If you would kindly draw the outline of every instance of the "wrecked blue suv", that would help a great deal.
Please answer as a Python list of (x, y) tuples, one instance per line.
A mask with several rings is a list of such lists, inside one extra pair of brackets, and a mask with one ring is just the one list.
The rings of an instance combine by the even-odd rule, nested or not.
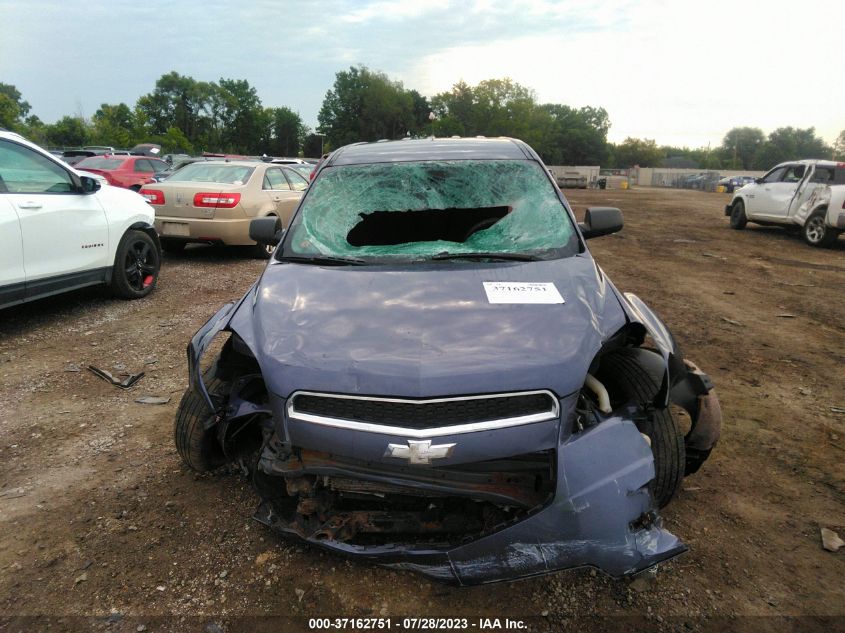
[[(684, 358), (668, 329), (638, 297), (618, 292), (590, 255), (585, 240), (622, 229), (622, 213), (612, 208), (590, 208), (580, 224), (534, 150), (522, 142), (510, 139), (427, 139), (349, 145), (333, 152), (323, 163), (286, 231), (272, 218), (254, 219), (250, 234), (259, 242), (279, 245), (259, 280), (240, 301), (224, 306), (194, 337), (188, 347), (190, 384), (177, 413), (174, 438), (182, 459), (199, 471), (237, 461), (251, 477), (261, 502), (254, 518), (285, 535), (356, 558), (465, 585), (517, 578), (591, 564), (616, 577), (636, 573), (686, 550), (682, 542), (663, 528), (657, 511), (675, 496), (684, 476), (697, 470), (718, 440), (722, 417), (709, 378)], [(683, 432), (672, 409), (686, 412)]]

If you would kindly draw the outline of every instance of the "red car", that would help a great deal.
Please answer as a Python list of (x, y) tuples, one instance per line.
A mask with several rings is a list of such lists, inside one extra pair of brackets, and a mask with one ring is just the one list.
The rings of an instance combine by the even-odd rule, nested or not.
[(103, 156), (93, 156), (85, 159), (76, 164), (75, 168), (101, 175), (107, 180), (109, 184), (138, 191), (142, 185), (153, 182), (152, 177), (154, 173), (166, 170), (171, 166), (163, 160), (142, 156), (127, 156), (105, 155)]

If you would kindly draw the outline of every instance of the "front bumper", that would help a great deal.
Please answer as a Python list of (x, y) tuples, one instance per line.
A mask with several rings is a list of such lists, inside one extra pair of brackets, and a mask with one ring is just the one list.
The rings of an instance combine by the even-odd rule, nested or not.
[(455, 545), (438, 547), (383, 541), (376, 544), (356, 544), (327, 537), (325, 531), (307, 535), (269, 500), (263, 501), (255, 516), (256, 520), (281, 533), (312, 545), (361, 560), (393, 568), (411, 570), (436, 580), (462, 585), (473, 585), (533, 576), (581, 566), (593, 566), (615, 577), (632, 575), (686, 551), (686, 546), (661, 526), (661, 520), (653, 510), (648, 485), (654, 475), (653, 458), (649, 448), (632, 421), (616, 416), (561, 443), (556, 450), (557, 473), (554, 494), (549, 502), (528, 512), (524, 518), (473, 540)]

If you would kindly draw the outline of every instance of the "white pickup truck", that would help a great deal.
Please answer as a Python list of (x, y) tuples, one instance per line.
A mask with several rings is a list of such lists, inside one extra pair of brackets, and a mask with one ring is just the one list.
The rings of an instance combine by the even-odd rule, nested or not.
[(730, 227), (737, 230), (744, 229), (748, 222), (764, 225), (780, 225), (799, 228), (805, 241), (811, 246), (831, 246), (845, 227), (845, 209), (842, 204), (845, 193), (845, 163), (821, 160), (800, 160), (777, 165), (756, 181), (736, 190), (731, 201), (725, 208), (725, 215), (730, 217)]

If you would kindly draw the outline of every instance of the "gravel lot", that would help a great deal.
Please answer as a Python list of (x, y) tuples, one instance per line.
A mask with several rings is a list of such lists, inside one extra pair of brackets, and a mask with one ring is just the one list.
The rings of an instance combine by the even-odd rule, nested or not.
[[(197, 247), (165, 259), (158, 289), (146, 300), (123, 303), (98, 290), (87, 290), (0, 312), (0, 630), (61, 630), (158, 631), (306, 630), (308, 621), (287, 616), (426, 616), (523, 618), (532, 630), (628, 627), (633, 616), (660, 630), (780, 628), (786, 621), (772, 616), (820, 616), (800, 621), (801, 630), (845, 627), (845, 548), (836, 554), (821, 549), (820, 526), (845, 533), (845, 238), (829, 250), (815, 250), (781, 229), (730, 230), (722, 211), (727, 195), (642, 188), (567, 193), (579, 216), (588, 205), (621, 207), (627, 224), (623, 233), (590, 241), (596, 258), (621, 290), (636, 292), (665, 319), (689, 356), (714, 378), (726, 418), (722, 441), (700, 473), (686, 480), (680, 497), (664, 512), (665, 525), (687, 543), (691, 550), (646, 579), (615, 581), (586, 569), (513, 583), (464, 589), (435, 584), (414, 575), (359, 564), (286, 541), (250, 520), (257, 498), (234, 468), (199, 476), (182, 467), (172, 443), (173, 416), (186, 382), (185, 346), (190, 336), (223, 303), (241, 296), (264, 266), (240, 251)], [(147, 373), (130, 391), (118, 390), (84, 369), (90, 364), (110, 370)], [(135, 403), (143, 395), (171, 397), (165, 406)]]

